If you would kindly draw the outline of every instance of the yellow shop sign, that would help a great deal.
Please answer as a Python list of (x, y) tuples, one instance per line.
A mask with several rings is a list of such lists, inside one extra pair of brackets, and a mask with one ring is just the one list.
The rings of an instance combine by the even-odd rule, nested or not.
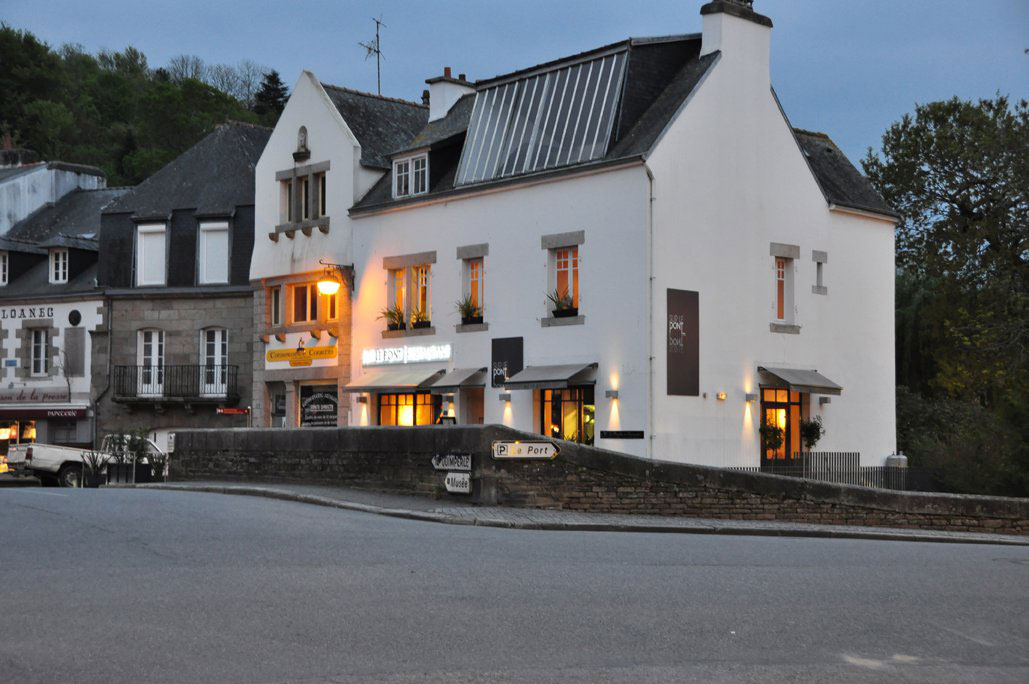
[(332, 346), (305, 348), (269, 350), (266, 354), (266, 358), (267, 362), (289, 362), (290, 366), (310, 366), (313, 360), (328, 359), (333, 359), (337, 357), (337, 346)]

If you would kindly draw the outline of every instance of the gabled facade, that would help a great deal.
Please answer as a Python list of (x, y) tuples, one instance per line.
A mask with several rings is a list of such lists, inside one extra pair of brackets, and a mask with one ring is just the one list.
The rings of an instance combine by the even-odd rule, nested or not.
[[(770, 20), (740, 1), (720, 0), (702, 6), (702, 34), (628, 40), (488, 80), (430, 79), (430, 121), (394, 150), (385, 173), (364, 192), (356, 183), (348, 218), (332, 214), (333, 248), (355, 270), (351, 325), (339, 333), (352, 350), (340, 416), (360, 425), (406, 425), (454, 421), (497, 423), (658, 459), (732, 467), (790, 464), (801, 451), (800, 425), (818, 416), (827, 430), (818, 450), (859, 452), (862, 465), (877, 464), (895, 448), (893, 365), (893, 213), (825, 135), (793, 129), (779, 105), (769, 79)], [(307, 241), (302, 261), (312, 274), (333, 252)], [(299, 100), (284, 135), (317, 111)], [(259, 168), (258, 187), (262, 187), (275, 171)]]
[(99, 332), (93, 362), (97, 412), (104, 433), (146, 429), (163, 445), (166, 434), (179, 427), (236, 427), (248, 425), (253, 345), (252, 294), (249, 282), (249, 268), (254, 236), (254, 167), (271, 133), (267, 128), (235, 123), (219, 125), (213, 132), (103, 211), (98, 280), (107, 297), (107, 325)]
[(92, 447), (95, 430), (91, 393), (93, 335), (105, 325), (103, 296), (96, 283), (98, 239), (101, 210), (127, 192), (127, 188), (71, 190), (14, 224), (0, 242), (0, 344), (3, 352), (2, 385), (0, 389), (0, 449), (19, 441), (41, 441), (62, 445)]

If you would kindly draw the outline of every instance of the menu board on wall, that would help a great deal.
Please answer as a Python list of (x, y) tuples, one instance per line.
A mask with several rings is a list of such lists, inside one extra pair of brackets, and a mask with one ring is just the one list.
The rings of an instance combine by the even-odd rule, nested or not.
[(491, 387), (501, 387), (505, 384), (506, 380), (519, 372), (523, 369), (523, 337), (514, 337), (512, 338), (496, 338), (492, 340), (491, 379)]
[(699, 292), (667, 289), (667, 319), (666, 323), (667, 343), (667, 395), (699, 396)]
[(301, 426), (317, 427), (322, 426), (337, 426), (338, 404), (338, 392), (336, 385), (305, 385), (300, 387), (300, 422)]

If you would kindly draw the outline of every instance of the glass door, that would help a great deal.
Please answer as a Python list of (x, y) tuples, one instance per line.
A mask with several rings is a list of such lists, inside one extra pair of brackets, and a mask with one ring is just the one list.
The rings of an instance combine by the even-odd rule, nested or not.
[(762, 388), (761, 393), (761, 467), (783, 467), (800, 465), (801, 442), (800, 435), (800, 421), (805, 414), (804, 405), (805, 395), (785, 389)]
[(164, 332), (157, 330), (144, 330), (139, 333), (139, 370), (138, 393), (144, 396), (162, 396), (164, 380)]
[(202, 365), (200, 370), (201, 374), (201, 393), (205, 396), (225, 396), (227, 387), (227, 329), (210, 329), (202, 331), (201, 348)]

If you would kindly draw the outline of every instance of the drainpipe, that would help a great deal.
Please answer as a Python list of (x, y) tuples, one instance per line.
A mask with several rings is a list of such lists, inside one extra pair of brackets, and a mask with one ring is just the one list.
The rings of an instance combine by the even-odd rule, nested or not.
[[(93, 403), (93, 440), (94, 450), (99, 447), (98, 436), (98, 427), (101, 399), (106, 395), (110, 388), (111, 382), (112, 357), (113, 345), (113, 304), (110, 298), (104, 292), (105, 300), (105, 322), (107, 327), (108, 337), (108, 349), (107, 358), (106, 381), (104, 388), (98, 393)], [(90, 364), (91, 371), (92, 373), (92, 364)]]
[(654, 222), (653, 218), (655, 197), (654, 190), (654, 175), (646, 163), (644, 167), (648, 176), (649, 194), (647, 209), (648, 236), (647, 241), (648, 252), (647, 257), (648, 293), (649, 300), (648, 315), (648, 380), (647, 403), (647, 455), (652, 461), (654, 458), (654, 389), (655, 385), (654, 372), (655, 351), (654, 346), (654, 312), (656, 304), (654, 296), (654, 246), (653, 242)]

